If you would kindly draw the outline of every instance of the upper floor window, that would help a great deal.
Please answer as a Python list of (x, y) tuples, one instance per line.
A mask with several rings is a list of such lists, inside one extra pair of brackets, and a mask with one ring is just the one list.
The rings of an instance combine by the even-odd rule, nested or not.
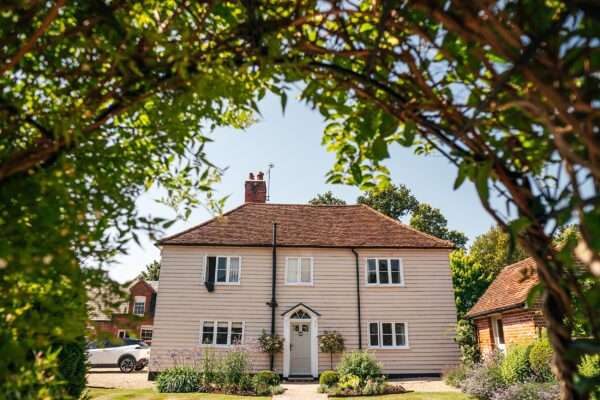
[(367, 258), (367, 285), (397, 285), (401, 286), (404, 285), (403, 270), (401, 259)]
[(368, 324), (369, 328), (369, 347), (388, 348), (408, 348), (408, 337), (406, 323), (402, 322), (382, 322), (371, 322)]
[(143, 316), (145, 313), (145, 307), (146, 297), (144, 296), (135, 296), (134, 300), (133, 313), (135, 315), (139, 316)]
[(240, 321), (204, 321), (202, 327), (202, 339), (201, 343), (204, 345), (229, 346), (242, 344), (243, 340), (244, 323)]
[(208, 256), (207, 259), (209, 269), (214, 268), (215, 274), (215, 282), (225, 284), (225, 283), (236, 284), (240, 282), (240, 273), (241, 261), (239, 256)]
[(312, 257), (286, 257), (286, 284), (293, 285), (309, 285), (313, 283), (313, 261)]

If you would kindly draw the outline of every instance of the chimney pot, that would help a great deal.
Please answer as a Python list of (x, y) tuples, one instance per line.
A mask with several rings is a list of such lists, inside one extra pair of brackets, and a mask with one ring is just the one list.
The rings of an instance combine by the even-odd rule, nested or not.
[(249, 180), (252, 181), (255, 179), (254, 175), (251, 171), (249, 174)]
[(257, 176), (257, 180), (262, 180), (260, 181), (264, 180), (264, 174), (261, 170), (260, 172), (258, 172)]

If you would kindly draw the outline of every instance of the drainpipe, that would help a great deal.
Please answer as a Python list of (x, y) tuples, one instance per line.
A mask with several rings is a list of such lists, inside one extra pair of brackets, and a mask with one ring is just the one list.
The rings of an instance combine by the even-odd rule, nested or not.
[(359, 349), (362, 349), (362, 333), (361, 310), (360, 286), (359, 255), (353, 247), (351, 250), (355, 256), (356, 283), (357, 304), (358, 332), (358, 345)]
[[(272, 251), (272, 295), (270, 303), (266, 303), (271, 307), (271, 335), (274, 336), (275, 334), (275, 310), (277, 306), (276, 297), (276, 272), (277, 240), (277, 224), (273, 222)], [(270, 354), (270, 370), (274, 370), (274, 354)]]

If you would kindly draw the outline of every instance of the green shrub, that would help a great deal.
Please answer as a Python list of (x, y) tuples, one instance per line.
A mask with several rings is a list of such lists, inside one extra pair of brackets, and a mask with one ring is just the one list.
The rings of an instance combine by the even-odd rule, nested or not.
[(548, 339), (544, 337), (535, 341), (531, 347), (529, 354), (529, 362), (531, 370), (536, 380), (540, 382), (551, 382), (555, 380), (555, 377), (551, 370), (551, 366), (553, 354), (553, 350)]
[(462, 364), (458, 366), (444, 371), (443, 376), (444, 382), (449, 385), (454, 387), (459, 388), (464, 380), (466, 379), (467, 374), (467, 370), (466, 365)]
[(320, 385), (322, 385), (326, 387), (330, 387), (333, 386), (338, 383), (339, 379), (339, 374), (335, 371), (329, 370), (321, 373), (319, 380)]
[(252, 379), (252, 385), (257, 395), (268, 395), (272, 394), (273, 388), (278, 386), (280, 382), (280, 378), (278, 374), (272, 371), (266, 370), (256, 373)]
[(386, 387), (385, 383), (380, 379), (369, 379), (367, 381), (362, 389), (362, 394), (365, 395), (377, 395), (384, 394)]
[(252, 381), (249, 374), (250, 369), (250, 362), (247, 354), (244, 350), (231, 350), (223, 359), (222, 358), (220, 371), (223, 388), (227, 391), (238, 392), (249, 390), (252, 386)]
[(263, 370), (255, 374), (253, 378), (253, 382), (263, 383), (268, 385), (273, 386), (279, 385), (280, 381), (280, 378), (279, 374), (269, 370)]
[(200, 387), (201, 373), (193, 368), (188, 366), (176, 366), (178, 367), (169, 368), (161, 372), (157, 379), (157, 388), (160, 393), (189, 393), (198, 391)]
[(587, 355), (583, 357), (580, 363), (579, 368), (579, 373), (586, 377), (592, 377), (600, 375), (600, 355), (596, 354), (597, 355)]
[(207, 348), (204, 353), (201, 365), (201, 369), (202, 385), (207, 387), (213, 385), (220, 386), (222, 385), (221, 376), (219, 372), (220, 366), (213, 349)]
[(338, 387), (342, 389), (349, 389), (354, 391), (358, 391), (361, 387), (361, 381), (360, 377), (357, 376), (352, 374), (341, 375), (339, 382), (338, 383)]
[(66, 382), (66, 389), (68, 394), (77, 400), (84, 391), (86, 386), (87, 360), (85, 350), (85, 338), (81, 337), (75, 341), (64, 344), (58, 356), (58, 369), (60, 379)]
[(523, 383), (531, 380), (533, 376), (529, 363), (529, 356), (531, 345), (529, 344), (516, 344), (509, 347), (505, 356), (501, 362), (499, 368), (502, 379), (506, 384)]
[(283, 350), (284, 340), (281, 336), (277, 335), (278, 334), (272, 335), (268, 334), (264, 329), (261, 334), (257, 340), (260, 348), (262, 352), (270, 354), (275, 354), (280, 352)]
[(357, 376), (363, 385), (369, 379), (373, 379), (381, 377), (381, 366), (372, 355), (365, 351), (352, 351), (354, 352), (345, 353), (340, 362), (337, 369), (341, 381), (344, 376), (349, 375)]
[(276, 385), (271, 387), (271, 392), (270, 394), (274, 396), (277, 395), (283, 394), (285, 392), (285, 388), (284, 388), (280, 385)]
[[(594, 355), (587, 355), (583, 357), (579, 366), (579, 373), (587, 378), (591, 378), (600, 376), (600, 354), (596, 354)], [(600, 400), (600, 386), (596, 385), (596, 386), (592, 391), (592, 396), (589, 398), (592, 400)]]

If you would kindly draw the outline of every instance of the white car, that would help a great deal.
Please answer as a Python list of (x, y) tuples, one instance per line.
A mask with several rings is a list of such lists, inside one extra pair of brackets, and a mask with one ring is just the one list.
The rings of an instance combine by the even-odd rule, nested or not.
[(124, 343), (118, 344), (114, 344), (107, 340), (99, 342), (89, 342), (86, 347), (86, 351), (88, 355), (88, 361), (92, 367), (109, 367), (118, 366), (121, 371), (125, 373), (129, 373), (135, 370), (141, 370), (148, 364), (150, 353), (150, 349), (148, 345), (141, 341), (125, 339)]

